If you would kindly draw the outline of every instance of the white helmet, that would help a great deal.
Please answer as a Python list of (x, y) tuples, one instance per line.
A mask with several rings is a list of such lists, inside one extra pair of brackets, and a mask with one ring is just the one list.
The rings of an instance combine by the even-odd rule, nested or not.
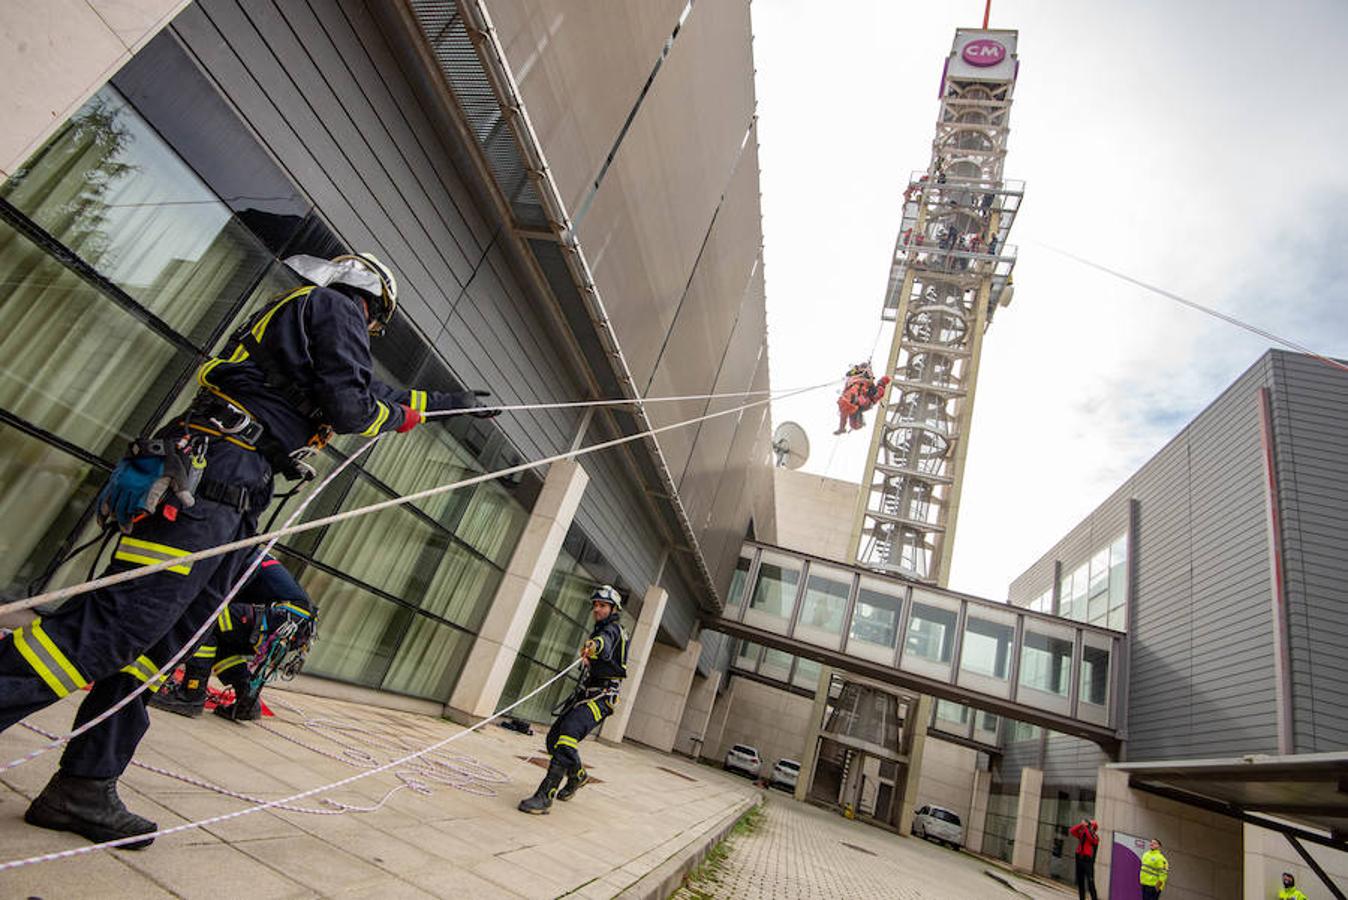
[(610, 585), (605, 584), (596, 588), (589, 597), (592, 603), (598, 601), (608, 603), (614, 607), (615, 611), (622, 611), (622, 598), (618, 591)]
[(331, 261), (305, 255), (292, 256), (285, 260), (286, 265), (306, 280), (318, 286), (343, 284), (361, 291), (370, 298), (371, 334), (380, 335), (392, 319), (397, 307), (397, 283), (392, 271), (371, 253), (337, 255)]

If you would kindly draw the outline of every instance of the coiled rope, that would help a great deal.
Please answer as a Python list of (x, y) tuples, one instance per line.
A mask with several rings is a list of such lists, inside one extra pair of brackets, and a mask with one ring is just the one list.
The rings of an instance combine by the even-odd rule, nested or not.
[[(523, 697), (489, 717), (463, 730), (403, 756), (368, 769), (343, 779), (270, 801), (259, 801), (243, 809), (142, 834), (1, 863), (0, 872), (35, 864), (63, 859), (208, 826), (265, 810), (284, 808), (309, 797), (345, 786), (368, 777), (397, 768), (435, 752), (511, 711), (575, 669), (583, 661), (578, 659)], [(387, 801), (388, 795), (376, 806), (371, 808), (352, 808), (352, 811), (371, 811)]]

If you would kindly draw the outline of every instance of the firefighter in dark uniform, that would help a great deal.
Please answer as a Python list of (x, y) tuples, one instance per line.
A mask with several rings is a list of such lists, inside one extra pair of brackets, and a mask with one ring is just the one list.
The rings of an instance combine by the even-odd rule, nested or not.
[(580, 655), (586, 662), (580, 685), (554, 712), (557, 717), (547, 736), (546, 747), (551, 757), (548, 771), (534, 794), (517, 805), (521, 811), (532, 814), (547, 814), (554, 799), (567, 801), (590, 780), (581, 762), (578, 746), (580, 741), (612, 713), (617, 702), (621, 679), (626, 677), (628, 642), (620, 623), (622, 598), (615, 588), (603, 584), (590, 595), (595, 626)]
[[(304, 458), (320, 451), (331, 434), (407, 432), (420, 423), (426, 410), (480, 406), (479, 392), (398, 391), (373, 379), (369, 338), (383, 332), (396, 310), (396, 283), (390, 270), (369, 254), (324, 259), (298, 255), (285, 262), (309, 283), (272, 301), (235, 332), (221, 357), (206, 362), (197, 373), (200, 391), (189, 409), (150, 438), (135, 440), (95, 502), (102, 521), (121, 527), (108, 573), (181, 558), (197, 551), (252, 536), (273, 492), (273, 472), (295, 479), (313, 476)], [(112, 707), (165, 664), (206, 621), (258, 551), (249, 549), (174, 566), (150, 575), (88, 593), (0, 640), (0, 731), (92, 682), (74, 720), (77, 727)], [(104, 722), (68, 743), (58, 771), (24, 814), (30, 825), (74, 832), (96, 842), (155, 832), (156, 824), (125, 809), (115, 786), (150, 723), (143, 693)], [(123, 845), (129, 849), (148, 846), (150, 839)]]
[(150, 706), (190, 717), (199, 717), (205, 708), (211, 671), (234, 690), (234, 701), (214, 708), (215, 714), (239, 722), (257, 719), (261, 714), (260, 693), (268, 677), (279, 669), (297, 673), (314, 633), (317, 610), (304, 589), (277, 559), (266, 557), (229, 605), (217, 618), (217, 623), (186, 660), (182, 682), (158, 692), (149, 700)]

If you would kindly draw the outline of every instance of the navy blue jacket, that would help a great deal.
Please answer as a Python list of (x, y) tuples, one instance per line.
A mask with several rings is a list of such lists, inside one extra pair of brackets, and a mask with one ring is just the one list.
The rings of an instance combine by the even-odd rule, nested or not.
[(264, 559), (254, 574), (239, 591), (235, 598), (235, 602), (262, 605), (289, 603), (305, 611), (313, 612), (315, 606), (309, 596), (287, 569), (277, 560), (269, 556)]
[[(464, 407), (464, 394), (394, 389), (373, 377), (366, 313), (359, 300), (335, 289), (306, 285), (273, 302), (250, 321), (250, 334), (242, 341), (232, 341), (223, 355), (207, 362), (197, 371), (199, 385), (242, 409), (262, 425), (287, 452), (305, 446), (320, 422), (339, 434), (354, 433), (369, 436), (398, 428), (405, 422), (404, 406), (423, 412)], [(307, 416), (295, 398), (304, 397), (317, 410)], [(258, 348), (267, 356), (266, 366), (257, 363)], [(249, 338), (257, 343), (249, 353)]]
[(597, 652), (590, 661), (588, 673), (583, 682), (584, 686), (593, 686), (608, 680), (625, 678), (627, 674), (627, 664), (628, 646), (627, 637), (620, 624), (620, 614), (616, 611), (596, 625), (590, 636), (590, 640), (596, 644)]

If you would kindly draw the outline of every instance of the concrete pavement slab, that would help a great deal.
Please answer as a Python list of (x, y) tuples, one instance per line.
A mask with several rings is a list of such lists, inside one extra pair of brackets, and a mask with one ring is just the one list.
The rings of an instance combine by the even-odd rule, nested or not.
[[(581, 745), (588, 766), (602, 779), (545, 816), (522, 816), (514, 806), (533, 791), (543, 772), (527, 758), (542, 755), (541, 735), (525, 736), (489, 725), (444, 747), (440, 761), (458, 760), (458, 778), (482, 777), (462, 790), (410, 771), (430, 789), (428, 796), (411, 791), (390, 771), (340, 787), (330, 795), (350, 804), (374, 805), (399, 788), (377, 811), (336, 816), (265, 810), (163, 838), (145, 852), (101, 852), (0, 873), (0, 897), (188, 897), (244, 893), (261, 898), (358, 897), (552, 898), (577, 892), (586, 897), (614, 896), (694, 840), (717, 816), (757, 795), (748, 783), (641, 746)], [(138, 759), (210, 784), (269, 800), (344, 779), (369, 767), (464, 731), (443, 719), (274, 690), (278, 715), (258, 727), (152, 711), (152, 725)], [(54, 752), (0, 777), (0, 861), (88, 845), (76, 836), (33, 829), (20, 819), (30, 799), (46, 783), (60, 754)], [(169, 826), (246, 808), (250, 803), (198, 785), (133, 767), (119, 786), (129, 807)], [(0, 736), (0, 763), (42, 743), (40, 737), (17, 727)], [(32, 720), (53, 732), (68, 729), (78, 696), (38, 713)], [(296, 802), (306, 808), (323, 809), (320, 795)]]

